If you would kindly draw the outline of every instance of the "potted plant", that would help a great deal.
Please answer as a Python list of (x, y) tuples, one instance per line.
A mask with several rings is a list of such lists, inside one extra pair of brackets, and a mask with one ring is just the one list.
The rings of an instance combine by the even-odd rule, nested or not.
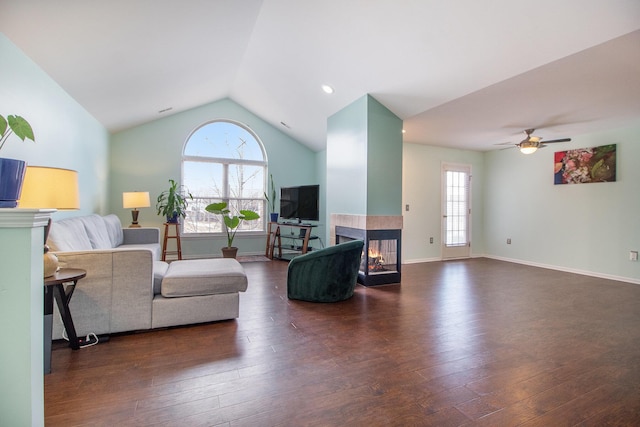
[(270, 198), (265, 191), (264, 196), (267, 201), (269, 209), (270, 215), (270, 222), (278, 222), (278, 214), (275, 209), (276, 197), (276, 192), (272, 174), (270, 174)]
[(243, 221), (247, 221), (256, 220), (260, 218), (259, 214), (250, 210), (239, 210), (239, 215), (231, 215), (227, 202), (220, 202), (216, 203), (212, 203), (205, 207), (205, 210), (210, 213), (221, 215), (224, 223), (227, 236), (227, 247), (222, 247), (223, 258), (235, 258), (237, 253), (238, 248), (233, 246), (233, 242), (238, 228)]
[[(26, 170), (26, 161), (6, 158), (0, 158), (0, 208), (12, 208), (16, 207), (20, 196), (23, 181)], [(20, 116), (12, 115), (8, 115), (6, 119), (0, 114), (0, 151), (3, 147), (10, 135), (14, 134), (23, 141), (29, 139), (35, 142), (33, 131), (28, 121)]]
[(168, 223), (174, 223), (178, 222), (180, 217), (185, 217), (188, 204), (188, 200), (192, 200), (193, 196), (173, 179), (169, 179), (170, 184), (169, 189), (164, 191), (158, 196), (156, 206), (157, 214), (165, 216)]

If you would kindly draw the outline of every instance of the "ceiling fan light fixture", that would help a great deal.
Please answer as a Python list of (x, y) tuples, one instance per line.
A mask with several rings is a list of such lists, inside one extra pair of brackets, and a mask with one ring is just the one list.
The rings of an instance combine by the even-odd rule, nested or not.
[(537, 151), (537, 147), (535, 146), (520, 146), (520, 149), (521, 153), (526, 154), (532, 154), (536, 152)]

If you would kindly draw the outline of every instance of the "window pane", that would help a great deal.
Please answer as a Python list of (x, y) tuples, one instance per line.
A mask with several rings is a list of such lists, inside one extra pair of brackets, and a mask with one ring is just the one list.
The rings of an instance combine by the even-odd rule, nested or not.
[(213, 157), (218, 158), (237, 159), (256, 160), (260, 161), (264, 160), (263, 153), (259, 144), (250, 132), (242, 127), (230, 122), (219, 121), (203, 125), (191, 135), (183, 153), (188, 156)]
[[(224, 225), (219, 215), (210, 214), (203, 209), (208, 205), (215, 202), (226, 201), (232, 215), (238, 215), (240, 210), (252, 210), (258, 213), (262, 219), (255, 221), (243, 222), (238, 231), (264, 231), (265, 217), (265, 182), (266, 164), (261, 144), (248, 130), (236, 124), (223, 121), (217, 121), (205, 125), (196, 130), (188, 140), (184, 150), (184, 155), (190, 158), (183, 160), (183, 182), (194, 198), (189, 206), (187, 215), (183, 222), (183, 233), (224, 233)], [(244, 164), (250, 160), (253, 164)], [(256, 165), (256, 160), (263, 164)]]
[(260, 166), (241, 165), (235, 164), (229, 166), (229, 196), (232, 198), (264, 198), (264, 167)]
[(223, 181), (223, 165), (218, 163), (208, 162), (184, 161), (183, 174), (183, 182), (186, 188), (195, 196), (222, 197), (224, 188)]

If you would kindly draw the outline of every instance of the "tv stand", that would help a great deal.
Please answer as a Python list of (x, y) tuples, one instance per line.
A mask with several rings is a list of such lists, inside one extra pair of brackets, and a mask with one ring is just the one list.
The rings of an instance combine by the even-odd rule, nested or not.
[[(311, 235), (311, 230), (315, 225), (300, 223), (285, 223), (269, 222), (268, 229), (265, 256), (271, 259), (290, 259), (298, 255), (307, 253), (311, 249), (308, 242), (319, 237)], [(282, 238), (288, 240), (289, 244), (285, 244), (285, 248), (291, 252), (283, 254)], [(290, 229), (290, 234), (283, 233), (282, 227)], [(298, 234), (292, 231), (297, 228)]]

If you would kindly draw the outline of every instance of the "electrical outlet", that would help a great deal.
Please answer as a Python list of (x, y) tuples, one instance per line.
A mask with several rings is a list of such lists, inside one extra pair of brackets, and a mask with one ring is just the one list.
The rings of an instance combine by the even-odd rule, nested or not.
[(510, 245), (511, 243), (511, 238), (507, 238), (507, 239), (506, 243)]
[(433, 244), (434, 242), (434, 238), (432, 237), (430, 237), (430, 244)]
[(630, 251), (629, 254), (629, 260), (632, 261), (638, 261), (638, 251)]
[(409, 211), (410, 210), (409, 205), (410, 204), (406, 204), (405, 207), (405, 211)]

